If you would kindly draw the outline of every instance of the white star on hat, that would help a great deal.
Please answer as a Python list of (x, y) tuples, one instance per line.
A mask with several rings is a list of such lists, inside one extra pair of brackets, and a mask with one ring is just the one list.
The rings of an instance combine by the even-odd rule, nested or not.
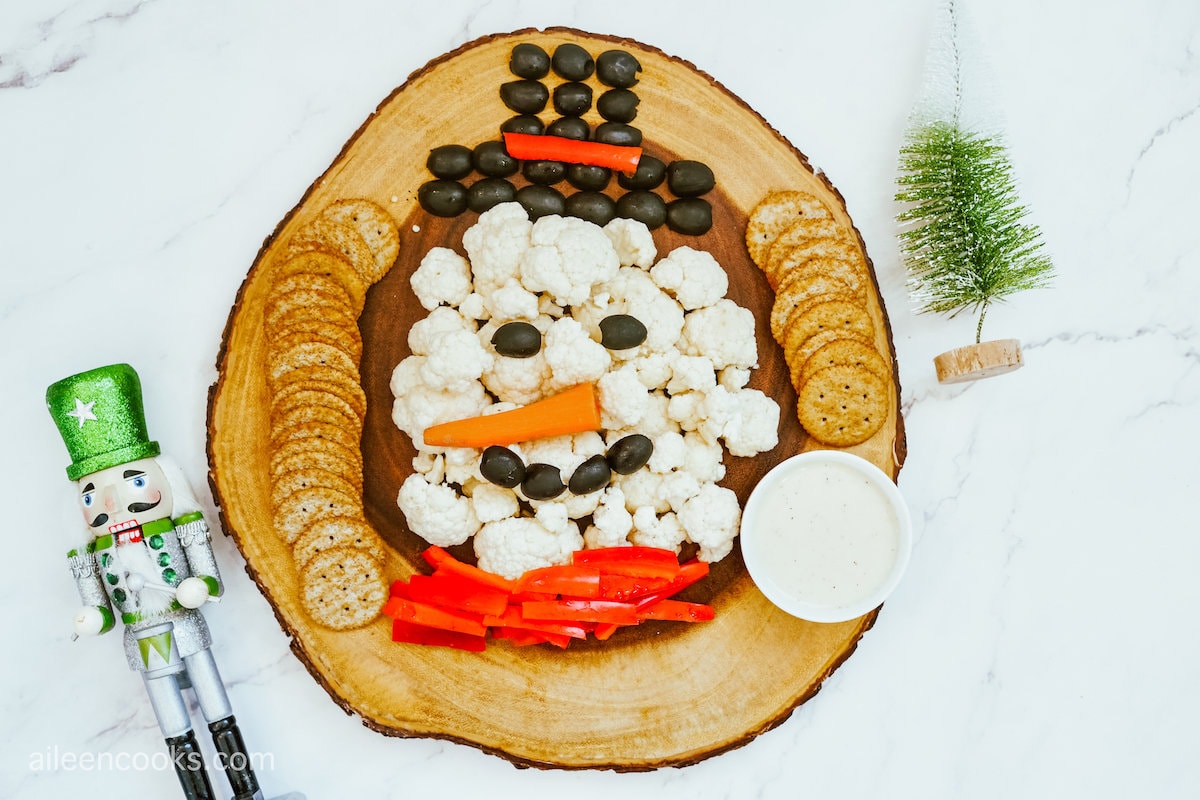
[(75, 410), (66, 412), (68, 416), (74, 417), (78, 420), (80, 429), (82, 429), (86, 421), (98, 421), (93, 410), (95, 400), (84, 404), (80, 398), (75, 398)]

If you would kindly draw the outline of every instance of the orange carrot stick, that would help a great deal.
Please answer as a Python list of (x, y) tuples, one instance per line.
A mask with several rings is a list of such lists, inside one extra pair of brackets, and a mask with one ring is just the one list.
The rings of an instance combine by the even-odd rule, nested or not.
[(600, 409), (594, 386), (588, 383), (579, 385), (526, 406), (490, 415), (485, 415), (434, 425), (425, 430), (423, 437), (426, 444), (449, 447), (483, 447), (508, 444), (546, 437), (601, 429)]
[(505, 132), (504, 137), (505, 149), (512, 157), (523, 160), (548, 160), (605, 167), (631, 175), (636, 171), (643, 149), (638, 146), (615, 145), (592, 141), (575, 140), (552, 135), (515, 133)]

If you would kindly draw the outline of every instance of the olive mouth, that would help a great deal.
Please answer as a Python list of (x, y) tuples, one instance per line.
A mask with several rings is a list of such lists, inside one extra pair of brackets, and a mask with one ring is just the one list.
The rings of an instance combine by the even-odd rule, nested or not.
[(573, 495), (584, 495), (602, 490), (610, 484), (613, 474), (628, 475), (644, 466), (653, 454), (653, 442), (644, 434), (630, 434), (614, 442), (605, 453), (592, 455), (575, 468), (567, 482), (563, 482), (560, 467), (536, 461), (527, 465), (515, 451), (500, 445), (491, 445), (484, 449), (480, 462), (480, 474), (491, 483), (504, 488), (513, 489), (519, 487), (523, 495), (530, 500), (553, 500), (568, 492)]

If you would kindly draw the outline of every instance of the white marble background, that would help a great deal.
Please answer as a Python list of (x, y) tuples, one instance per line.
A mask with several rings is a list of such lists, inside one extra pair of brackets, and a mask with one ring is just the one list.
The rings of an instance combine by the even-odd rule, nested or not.
[(985, 334), (1023, 340), (1027, 364), (1020, 372), (964, 388), (937, 385), (931, 357), (973, 337), (973, 321), (913, 315), (907, 303), (894, 233), (893, 179), (906, 114), (917, 93), (935, 0), (625, 2), (314, 0), (9, 0), (0, 6), (0, 337), (3, 354), (3, 500), (14, 517), (6, 524), (0, 681), (0, 798), (177, 797), (171, 771), (66, 768), (62, 754), (154, 754), (163, 747), (151, 711), (115, 640), (68, 641), (76, 597), (61, 555), (76, 533), (64, 448), (41, 404), (45, 386), (66, 374), (113, 361), (130, 361), (143, 373), (151, 430), (205, 493), (204, 408), (227, 310), (260, 244), (377, 103), (426, 61), (481, 34), (557, 24), (634, 37), (692, 61), (742, 97), (826, 171), (845, 196), (877, 267), (895, 334), (911, 454), (899, 481), (914, 511), (917, 538), (910, 573), (854, 656), (786, 723), (743, 748), (691, 767), (640, 774), (528, 771), (458, 744), (382, 738), (339, 710), (299, 665), (229, 540), (218, 543), (231, 590), (207, 615), (248, 746), (272, 761), (259, 775), (269, 794), (302, 789), (311, 798), (464, 796), (598, 799), (617, 797), (1180, 798), (1200, 795), (1200, 648), (1194, 607), (1200, 602), (1196, 459), (1200, 440), (1200, 6), (1192, 0), (964, 0), (998, 74), (997, 95), (1023, 191), (1059, 270), (1054, 289), (1025, 294), (991, 313)]

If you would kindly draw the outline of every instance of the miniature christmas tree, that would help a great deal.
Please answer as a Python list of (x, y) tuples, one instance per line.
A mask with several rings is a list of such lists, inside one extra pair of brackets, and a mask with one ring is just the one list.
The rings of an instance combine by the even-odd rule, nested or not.
[(989, 306), (1021, 291), (1048, 286), (1054, 268), (1042, 251), (1043, 243), (1038, 227), (1023, 222), (1029, 212), (1020, 204), (1011, 165), (998, 131), (989, 132), (994, 114), (965, 92), (969, 81), (976, 90), (985, 79), (981, 59), (967, 60), (966, 33), (954, 1), (942, 8), (941, 31), (935, 42), (927, 71), (925, 95), (916, 108), (900, 156), (897, 200), (904, 205), (898, 215), (901, 249), (909, 275), (909, 290), (920, 312), (946, 313), (952, 318), (967, 309), (978, 315), (975, 345), (940, 354), (935, 360), (940, 382), (954, 382), (1001, 374), (1022, 366), (1020, 347), (1015, 339), (982, 342), (982, 328)]

